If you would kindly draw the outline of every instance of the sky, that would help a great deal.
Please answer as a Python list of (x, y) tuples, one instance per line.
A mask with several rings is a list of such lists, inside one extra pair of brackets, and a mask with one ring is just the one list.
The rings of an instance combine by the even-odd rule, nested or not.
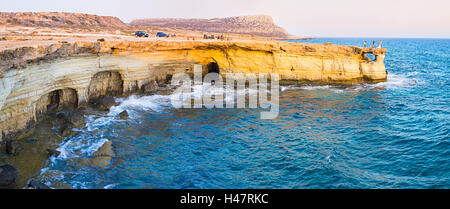
[(284, 28), (293, 35), (315, 37), (392, 37), (415, 38), (450, 38), (450, 0), (444, 0), (301, 0), (172, 0), (38, 0), (0, 0), (0, 12), (37, 12), (41, 11), (54, 12), (75, 12), (119, 17), (123, 21), (127, 23), (134, 19), (141, 18), (161, 18), (165, 17), (188, 18), (208, 18), (263, 14), (272, 16), (276, 24)]

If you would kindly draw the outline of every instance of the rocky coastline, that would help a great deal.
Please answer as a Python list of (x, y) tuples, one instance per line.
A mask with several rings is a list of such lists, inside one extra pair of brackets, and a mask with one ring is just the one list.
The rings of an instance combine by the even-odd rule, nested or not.
[[(245, 42), (241, 41), (219, 42), (189, 41), (78, 41), (0, 50), (0, 133), (0, 154), (11, 156), (23, 156), (27, 147), (34, 147), (32, 143), (25, 146), (19, 139), (42, 124), (55, 127), (56, 131), (50, 134), (56, 139), (49, 145), (44, 143), (32, 156), (38, 155), (33, 166), (21, 165), (16, 168), (6, 165), (0, 169), (0, 188), (45, 188), (41, 181), (32, 178), (45, 164), (49, 157), (53, 157), (59, 154), (56, 147), (64, 138), (76, 133), (76, 129), (85, 126), (84, 116), (91, 110), (108, 111), (110, 107), (116, 105), (114, 98), (135, 94), (151, 94), (167, 83), (173, 74), (181, 72), (192, 74), (194, 64), (204, 65), (204, 74), (208, 72), (212, 62), (217, 66), (220, 74), (233, 73), (279, 73), (282, 81), (290, 82), (336, 84), (364, 82), (380, 82), (386, 80), (387, 74), (384, 64), (386, 49), (324, 44), (307, 44), (280, 42)], [(92, 166), (102, 168), (107, 167), (114, 155), (111, 142), (106, 142), (93, 156), (80, 162)], [(376, 60), (368, 60), (366, 54), (376, 55)], [(124, 111), (119, 118), (126, 119), (128, 114)], [(51, 188), (67, 188), (67, 185), (58, 185)], [(27, 174), (21, 175), (22, 171)]]

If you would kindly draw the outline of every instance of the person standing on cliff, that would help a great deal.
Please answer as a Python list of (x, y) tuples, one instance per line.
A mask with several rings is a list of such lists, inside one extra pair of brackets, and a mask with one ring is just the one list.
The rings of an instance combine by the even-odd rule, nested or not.
[(373, 40), (373, 42), (372, 47), (376, 47), (375, 44), (375, 40)]
[(368, 42), (364, 41), (364, 47), (367, 47), (367, 43)]
[(378, 48), (382, 48), (382, 41), (380, 39)]

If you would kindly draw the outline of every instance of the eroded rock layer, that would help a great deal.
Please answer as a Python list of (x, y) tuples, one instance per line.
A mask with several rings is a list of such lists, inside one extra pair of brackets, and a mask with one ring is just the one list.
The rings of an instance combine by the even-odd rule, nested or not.
[[(207, 69), (212, 67), (222, 75), (229, 73), (279, 73), (282, 80), (304, 82), (336, 83), (375, 82), (386, 80), (387, 74), (384, 64), (385, 49), (366, 48), (324, 44), (308, 44), (281, 42), (213, 42), (191, 41), (141, 41), (137, 42), (123, 41), (108, 41), (104, 42), (78, 42), (36, 47), (27, 47), (0, 51), (0, 141), (12, 137), (38, 121), (39, 115), (49, 111), (86, 105), (89, 100), (103, 95), (120, 96), (140, 92), (153, 91), (158, 83), (164, 83), (176, 72), (192, 73), (194, 64), (201, 64)], [(376, 59), (372, 61), (364, 56), (369, 53), (375, 55)]]

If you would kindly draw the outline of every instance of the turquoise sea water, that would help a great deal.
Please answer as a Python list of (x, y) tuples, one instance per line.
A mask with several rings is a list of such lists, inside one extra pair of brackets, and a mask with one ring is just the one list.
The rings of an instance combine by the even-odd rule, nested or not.
[[(384, 47), (388, 48), (385, 63), (389, 74), (387, 82), (375, 84), (359, 84), (351, 86), (334, 86), (290, 85), (281, 87), (280, 98), (280, 116), (273, 120), (259, 120), (261, 109), (175, 109), (170, 106), (170, 95), (160, 93), (150, 96), (133, 96), (117, 99), (122, 103), (108, 112), (88, 116), (88, 125), (77, 135), (67, 138), (58, 149), (63, 153), (57, 158), (52, 158), (49, 167), (42, 170), (43, 174), (57, 169), (64, 172), (56, 180), (66, 182), (76, 188), (450, 188), (450, 139), (449, 135), (450, 117), (450, 72), (450, 40), (428, 39), (383, 39)], [(93, 168), (77, 163), (77, 159), (88, 157), (107, 140), (112, 141), (115, 155), (110, 166), (104, 169)], [(362, 45), (364, 39), (315, 39), (304, 42)], [(115, 116), (124, 109), (128, 110), (130, 118), (122, 121)]]

